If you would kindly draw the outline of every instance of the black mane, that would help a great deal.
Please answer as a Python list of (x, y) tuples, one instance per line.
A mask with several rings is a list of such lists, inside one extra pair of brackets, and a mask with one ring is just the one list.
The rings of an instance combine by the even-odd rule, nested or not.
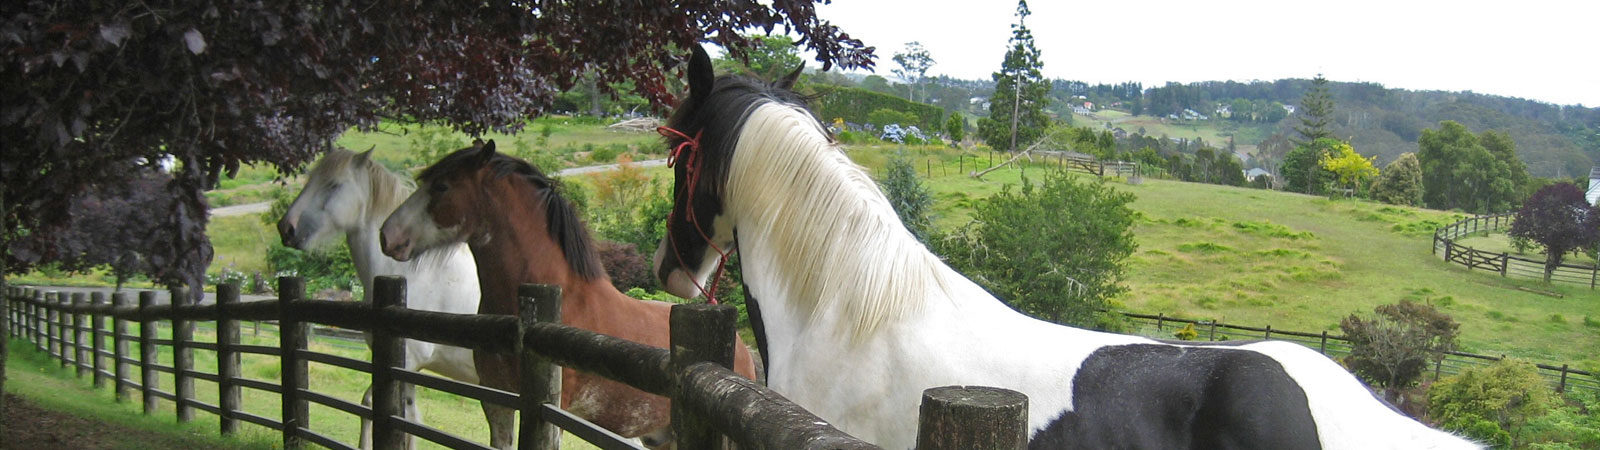
[[(454, 152), (422, 171), (418, 177), (424, 187), (432, 181), (460, 171), (471, 171), (487, 165), (492, 171), (496, 179), (511, 175), (516, 175), (535, 186), (545, 206), (546, 227), (551, 237), (561, 248), (569, 268), (583, 280), (592, 280), (604, 277), (605, 271), (592, 244), (592, 238), (570, 202), (561, 194), (558, 182), (525, 161), (499, 153), (492, 153), (487, 162), (482, 160), (484, 153), (481, 147), (473, 146)], [(492, 151), (492, 141), (488, 145)]]

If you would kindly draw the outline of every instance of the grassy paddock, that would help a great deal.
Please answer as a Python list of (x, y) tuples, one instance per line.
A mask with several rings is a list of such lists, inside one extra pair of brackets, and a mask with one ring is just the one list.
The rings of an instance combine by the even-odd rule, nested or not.
[[(90, 378), (76, 379), (75, 369), (61, 369), (59, 363), (38, 351), (30, 341), (12, 340), (12, 382), (7, 383), (8, 391), (28, 397), (52, 409), (77, 412), (84, 411), (118, 417), (117, 421), (135, 421), (127, 416), (154, 423), (165, 423), (167, 432), (216, 436), (219, 419), (210, 413), (197, 411), (193, 423), (176, 425), (174, 404), (162, 400), (156, 417), (142, 417), (139, 393), (132, 394), (132, 402), (120, 405), (113, 402), (112, 382), (100, 390), (93, 389)], [(488, 445), (489, 433), (480, 405), (477, 401), (422, 387), (415, 387), (424, 424)], [(358, 404), (370, 381), (369, 374), (313, 362), (308, 364), (310, 390)], [(309, 429), (352, 445), (358, 442), (360, 423), (358, 418), (338, 410), (312, 403)], [(276, 356), (242, 354), (240, 374), (245, 378), (275, 383), (280, 381), (281, 362)], [(273, 393), (243, 388), (240, 409), (252, 414), (275, 419), (281, 416), (281, 397)], [(312, 351), (370, 362), (370, 353), (363, 343), (315, 337), (309, 347)], [(280, 432), (241, 421), (241, 436), (225, 447), (269, 448), (280, 444)], [(276, 325), (242, 322), (241, 339), (242, 344), (278, 346), (278, 337)], [(217, 373), (216, 352), (196, 349), (194, 353), (194, 371)], [(195, 379), (196, 400), (213, 405), (219, 402), (216, 383)], [(197, 322), (193, 339), (198, 342), (216, 342), (214, 322)], [(173, 375), (158, 372), (158, 389), (172, 393), (175, 383)], [(173, 358), (172, 348), (161, 346), (157, 355), (158, 364), (171, 366)], [(594, 448), (567, 434), (563, 441), (563, 448)], [(160, 326), (158, 332), (160, 338), (171, 338), (171, 326)], [(129, 346), (130, 357), (138, 359), (140, 352), (136, 342)], [(418, 448), (444, 448), (418, 438)], [(139, 323), (130, 323), (129, 334), (138, 334)], [(130, 378), (139, 378), (137, 367), (130, 367)], [(107, 336), (103, 348), (112, 348), (112, 340)]]

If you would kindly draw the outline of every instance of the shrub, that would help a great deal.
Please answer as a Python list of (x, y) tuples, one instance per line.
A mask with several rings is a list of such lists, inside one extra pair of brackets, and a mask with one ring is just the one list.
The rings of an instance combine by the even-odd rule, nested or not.
[(1374, 316), (1362, 317), (1352, 314), (1340, 322), (1340, 327), (1352, 344), (1351, 354), (1344, 358), (1344, 363), (1358, 375), (1375, 385), (1388, 390), (1391, 401), (1398, 398), (1395, 390), (1411, 386), (1419, 381), (1426, 366), (1442, 357), (1442, 352), (1454, 349), (1459, 326), (1452, 318), (1429, 305), (1405, 300), (1395, 304), (1377, 306)]
[(657, 288), (657, 280), (652, 271), (652, 263), (639, 250), (634, 244), (617, 242), (606, 240), (598, 240), (596, 246), (598, 255), (614, 286), (620, 291), (626, 292), (636, 288), (651, 290)]
[(1530, 419), (1544, 414), (1551, 408), (1553, 393), (1531, 362), (1507, 358), (1488, 367), (1467, 369), (1458, 375), (1441, 379), (1428, 389), (1430, 415), (1445, 428), (1500, 447), (1517, 445), (1523, 427)]
[(1185, 326), (1179, 329), (1174, 333), (1174, 337), (1180, 340), (1189, 341), (1194, 340), (1198, 338), (1198, 332), (1194, 327), (1194, 323), (1186, 323)]
[(884, 127), (891, 124), (905, 126), (909, 126), (918, 123), (916, 119), (913, 115), (890, 109), (885, 108), (872, 111), (867, 117), (868, 122), (880, 127)]

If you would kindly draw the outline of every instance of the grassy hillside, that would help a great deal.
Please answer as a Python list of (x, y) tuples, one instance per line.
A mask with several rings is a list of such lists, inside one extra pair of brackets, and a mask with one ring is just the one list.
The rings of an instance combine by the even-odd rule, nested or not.
[[(1431, 231), (1460, 217), (1446, 212), (1244, 188), (1148, 179), (1137, 185), (1110, 178), (1114, 186), (1138, 196), (1132, 206), (1141, 216), (1134, 231), (1139, 248), (1129, 262), (1125, 283), (1130, 291), (1116, 300), (1125, 310), (1303, 331), (1337, 330), (1338, 320), (1352, 313), (1370, 313), (1374, 306), (1409, 299), (1434, 303), (1462, 323), (1462, 343), (1467, 352), (1516, 355), (1536, 360), (1600, 364), (1600, 305), (1600, 291), (1503, 278), (1445, 263), (1431, 254)], [(913, 150), (919, 173), (934, 175), (926, 182), (935, 196), (936, 225), (947, 230), (969, 222), (970, 206), (1009, 183), (1018, 183), (1024, 172), (1040, 173), (1041, 166), (995, 171), (980, 181), (958, 173), (956, 154), (941, 150)], [(851, 150), (853, 159), (877, 171), (889, 149), (865, 148)], [(987, 154), (962, 156), (969, 171), (974, 158), (987, 165)], [(1520, 287), (1560, 293), (1563, 299), (1522, 291)]]

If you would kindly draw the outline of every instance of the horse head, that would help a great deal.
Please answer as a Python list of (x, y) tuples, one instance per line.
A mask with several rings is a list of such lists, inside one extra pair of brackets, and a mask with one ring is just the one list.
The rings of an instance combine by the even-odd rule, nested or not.
[(375, 164), (370, 159), (372, 149), (359, 154), (336, 148), (329, 150), (309, 173), (306, 184), (276, 225), (284, 246), (303, 250), (327, 244), (334, 236), (360, 228), (371, 201), (371, 185), (369, 167)]
[(674, 172), (674, 206), (668, 217), (668, 230), (653, 257), (658, 277), (670, 293), (690, 299), (703, 293), (708, 279), (716, 270), (719, 260), (736, 245), (733, 223), (724, 216), (723, 186), (726, 182), (739, 132), (750, 106), (765, 101), (782, 101), (804, 105), (804, 100), (789, 90), (803, 70), (803, 64), (781, 80), (768, 84), (737, 76), (715, 76), (710, 58), (702, 48), (695, 47), (688, 66), (688, 95), (676, 108), (665, 127), (659, 129), (670, 149), (669, 163)]
[(489, 181), (488, 163), (495, 155), (495, 143), (491, 140), (483, 144), (457, 150), (426, 169), (418, 177), (420, 187), (401, 203), (384, 222), (381, 228), (380, 241), (383, 252), (396, 260), (405, 261), (430, 249), (482, 237), (482, 223), (478, 211), (489, 210), (488, 192), (477, 187)]

